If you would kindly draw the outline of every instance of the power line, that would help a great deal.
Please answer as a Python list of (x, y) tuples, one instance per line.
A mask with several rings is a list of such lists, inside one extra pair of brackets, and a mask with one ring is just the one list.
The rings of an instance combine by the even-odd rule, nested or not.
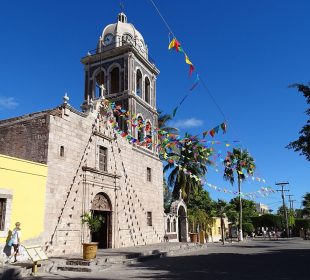
[[(204, 81), (204, 80), (201, 75), (199, 75), (201, 83), (202, 83), (203, 87), (208, 95), (209, 95), (212, 101), (215, 105), (218, 110), (222, 116), (224, 120), (224, 121), (229, 123), (228, 119), (222, 109), (217, 102), (215, 98), (209, 89)], [(171, 34), (175, 39), (176, 37), (174, 33), (173, 33), (172, 29), (167, 22), (157, 6), (154, 2), (153, 0), (149, 0), (155, 9), (162, 21), (166, 27), (169, 33), (169, 35)], [(235, 136), (236, 137), (239, 135), (230, 124), (231, 129), (233, 133)], [(195, 64), (196, 72), (198, 73), (196, 65)], [(183, 49), (183, 50), (185, 54), (184, 47)]]

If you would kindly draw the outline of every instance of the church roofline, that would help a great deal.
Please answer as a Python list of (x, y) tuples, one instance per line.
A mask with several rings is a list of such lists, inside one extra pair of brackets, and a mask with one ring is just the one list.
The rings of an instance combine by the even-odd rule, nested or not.
[[(5, 125), (6, 125), (9, 123), (13, 123), (26, 120), (31, 119), (42, 116), (47, 115), (57, 115), (57, 111), (58, 113), (63, 107), (64, 109), (64, 104), (60, 105), (51, 109), (48, 109), (37, 112), (35, 112), (11, 118), (0, 120), (0, 126)], [(88, 115), (89, 114), (80, 111), (68, 104), (66, 104), (65, 107), (66, 108), (70, 110), (72, 112), (82, 117), (87, 117)]]

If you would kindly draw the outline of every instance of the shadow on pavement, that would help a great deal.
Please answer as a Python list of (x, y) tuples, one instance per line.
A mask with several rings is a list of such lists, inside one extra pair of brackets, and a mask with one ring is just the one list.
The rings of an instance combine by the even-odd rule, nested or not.
[[(275, 280), (279, 279), (284, 280), (288, 279), (309, 280), (309, 268), (306, 263), (310, 258), (310, 249), (282, 249), (256, 254), (215, 253), (203, 255), (185, 256), (174, 256), (131, 265), (130, 267), (138, 271), (141, 269), (141, 273), (133, 278), (128, 277), (124, 278), (117, 277), (114, 279), (190, 279), (231, 280), (240, 280), (244, 279), (255, 280)], [(105, 278), (105, 272), (102, 270), (102, 277), (92, 277), (90, 273), (87, 277), (76, 275), (73, 279), (108, 279), (113, 280), (114, 278)], [(69, 279), (65, 277), (60, 277), (54, 275), (50, 277), (37, 277), (34, 279)]]
[(306, 264), (306, 260), (310, 259), (310, 249), (304, 250), (290, 250), (272, 251), (267, 253), (257, 254), (239, 254), (225, 253), (191, 256), (170, 257), (163, 259), (159, 262), (146, 263), (135, 265), (137, 268), (142, 267), (146, 267), (150, 270), (167, 271), (165, 273), (150, 275), (142, 275), (137, 278), (144, 279), (208, 279), (212, 280), (216, 279), (231, 280), (249, 279), (254, 280), (296, 279), (301, 280), (310, 278), (309, 268)]

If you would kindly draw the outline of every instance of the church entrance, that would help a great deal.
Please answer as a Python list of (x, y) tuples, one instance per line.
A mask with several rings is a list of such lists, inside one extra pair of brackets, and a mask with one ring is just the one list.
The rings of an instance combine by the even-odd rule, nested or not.
[(94, 198), (92, 204), (91, 210), (93, 215), (99, 217), (101, 217), (101, 226), (98, 232), (94, 233), (92, 233), (91, 240), (93, 242), (98, 242), (98, 248), (101, 249), (112, 248), (112, 209), (109, 197), (104, 193), (98, 193)]
[(178, 230), (179, 242), (187, 242), (187, 231), (186, 224), (187, 226), (186, 219), (186, 212), (183, 206), (180, 206), (178, 210)]

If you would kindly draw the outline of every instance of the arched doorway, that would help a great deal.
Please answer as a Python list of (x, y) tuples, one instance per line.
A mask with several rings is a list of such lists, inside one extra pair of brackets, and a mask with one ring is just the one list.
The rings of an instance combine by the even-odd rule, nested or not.
[(101, 216), (102, 218), (102, 224), (100, 230), (97, 232), (92, 234), (91, 239), (92, 242), (98, 242), (98, 248), (103, 249), (108, 248), (112, 248), (112, 208), (111, 203), (109, 197), (104, 193), (102, 192), (97, 194), (94, 198), (92, 203), (91, 210), (94, 216)]
[(178, 230), (179, 242), (187, 242), (187, 228), (186, 217), (186, 213), (185, 208), (181, 205), (178, 209)]

